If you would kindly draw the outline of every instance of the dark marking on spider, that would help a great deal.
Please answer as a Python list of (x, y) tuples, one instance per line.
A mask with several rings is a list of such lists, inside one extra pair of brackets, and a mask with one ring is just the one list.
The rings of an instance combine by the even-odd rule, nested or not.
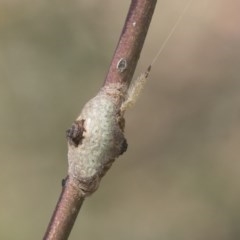
[(117, 118), (119, 126), (122, 131), (124, 132), (125, 124), (125, 120), (121, 115), (119, 118), (118, 116), (118, 120)]
[(63, 179), (62, 178), (61, 185), (63, 187), (65, 187), (68, 177), (67, 177)]
[(78, 147), (79, 144), (81, 144), (84, 137), (83, 136), (83, 132), (86, 131), (84, 127), (84, 123), (85, 121), (83, 118), (82, 120), (76, 121), (75, 120), (71, 127), (71, 128), (66, 131), (66, 134), (70, 145), (75, 145), (73, 146)]
[(122, 143), (120, 151), (120, 155), (122, 155), (125, 151), (126, 153), (127, 147), (128, 149), (128, 144), (126, 139), (124, 137), (124, 141)]

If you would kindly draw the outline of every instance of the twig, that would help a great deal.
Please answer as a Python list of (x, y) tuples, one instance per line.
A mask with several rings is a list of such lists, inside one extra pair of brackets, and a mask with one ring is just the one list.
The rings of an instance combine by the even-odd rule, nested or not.
[[(126, 20), (125, 24), (122, 31), (119, 42), (117, 47), (113, 58), (111, 64), (108, 74), (105, 81), (105, 84), (116, 82), (129, 85), (132, 79), (143, 45), (152, 17), (155, 7), (157, 0), (133, 0), (130, 7)], [(127, 59), (127, 69), (120, 75), (116, 66), (120, 59)]]
[(70, 233), (82, 204), (84, 200), (83, 195), (82, 197), (81, 192), (75, 182), (71, 179), (66, 178), (63, 182), (62, 192), (59, 199), (52, 217), (49, 224), (48, 228), (43, 239), (59, 240), (63, 240), (67, 239)]
[(107, 76), (103, 86), (97, 95), (86, 104), (78, 118), (74, 122), (71, 128), (67, 131), (68, 143), (68, 161), (69, 165), (68, 172), (68, 176), (64, 182), (62, 192), (52, 217), (43, 240), (66, 240), (70, 233), (85, 197), (93, 193), (98, 187), (101, 179), (117, 157), (126, 151), (127, 147), (127, 143), (123, 133), (124, 127), (123, 111), (121, 111), (121, 106), (127, 99), (127, 91), (137, 64), (157, 0), (132, 0), (125, 24)]

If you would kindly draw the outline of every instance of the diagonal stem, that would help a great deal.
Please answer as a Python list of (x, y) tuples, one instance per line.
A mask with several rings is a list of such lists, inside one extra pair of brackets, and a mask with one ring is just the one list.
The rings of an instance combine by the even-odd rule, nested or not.
[[(156, 4), (157, 0), (132, 0), (126, 20), (116, 49), (104, 84), (115, 83), (127, 84), (127, 87), (130, 83), (133, 75), (144, 43), (151, 20)], [(124, 71), (121, 75), (116, 67), (120, 59), (126, 59), (127, 63), (126, 71)]]
[(79, 190), (79, 188), (74, 179), (69, 179), (71, 178), (67, 177), (66, 180), (63, 180), (63, 184), (62, 191), (57, 204), (55, 210), (51, 219), (47, 230), (43, 239), (46, 240), (63, 240), (68, 239), (68, 237), (71, 231), (80, 209), (84, 200), (84, 198)]
[[(155, 7), (157, 0), (132, 0), (123, 30), (120, 37), (118, 45), (116, 49), (111, 63), (110, 68), (104, 83), (104, 87), (108, 87), (109, 85), (113, 85), (116, 87), (120, 86), (125, 90), (119, 94), (125, 93), (129, 86), (139, 58)], [(79, 186), (79, 181), (75, 178), (69, 175), (64, 182), (61, 194), (43, 239), (46, 240), (67, 240), (83, 202), (85, 198), (85, 196)]]

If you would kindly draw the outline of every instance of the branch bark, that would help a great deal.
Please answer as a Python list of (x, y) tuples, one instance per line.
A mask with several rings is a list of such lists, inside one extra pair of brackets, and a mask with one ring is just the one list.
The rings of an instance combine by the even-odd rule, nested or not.
[(127, 143), (124, 134), (124, 113), (121, 109), (121, 105), (127, 100), (127, 91), (132, 79), (151, 20), (157, 0), (132, 0), (125, 24), (112, 60), (111, 65), (103, 86), (97, 95), (86, 104), (78, 118), (74, 122), (71, 128), (67, 131), (68, 145), (68, 160), (69, 166), (68, 171), (68, 175), (63, 182), (62, 192), (44, 237), (43, 240), (66, 240), (70, 233), (85, 197), (91, 194), (98, 188), (100, 181), (112, 164), (115, 159), (126, 151), (127, 147)]
[[(116, 49), (111, 63), (109, 71), (104, 84), (108, 84), (116, 82), (129, 85), (132, 79), (143, 45), (152, 17), (155, 7), (157, 0), (133, 0), (130, 7), (119, 41), (118, 45)], [(121, 75), (116, 67), (120, 59), (126, 59), (127, 63), (127, 68)]]

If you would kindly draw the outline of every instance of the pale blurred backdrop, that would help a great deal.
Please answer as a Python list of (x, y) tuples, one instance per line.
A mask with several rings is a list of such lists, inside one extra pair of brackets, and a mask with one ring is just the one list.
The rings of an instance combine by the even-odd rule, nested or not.
[[(150, 78), (136, 106), (126, 114), (126, 133), (129, 145), (128, 151), (116, 161), (101, 183), (99, 190), (85, 202), (69, 239), (103, 240), (107, 239), (166, 240), (236, 240), (240, 239), (240, 105), (240, 2), (236, 0), (205, 0), (193, 2), (178, 28), (152, 69)], [(0, 0), (0, 121), (1, 131), (0, 148), (1, 154), (0, 177), (0, 239), (7, 240), (41, 239), (45, 230), (61, 190), (60, 180), (67, 175), (67, 151), (65, 133), (87, 100), (94, 96), (102, 85), (124, 22), (130, 1), (86, 0), (51, 1), (45, 0)], [(186, 4), (187, 0), (160, 0), (157, 5), (135, 76), (143, 72), (152, 60)]]

